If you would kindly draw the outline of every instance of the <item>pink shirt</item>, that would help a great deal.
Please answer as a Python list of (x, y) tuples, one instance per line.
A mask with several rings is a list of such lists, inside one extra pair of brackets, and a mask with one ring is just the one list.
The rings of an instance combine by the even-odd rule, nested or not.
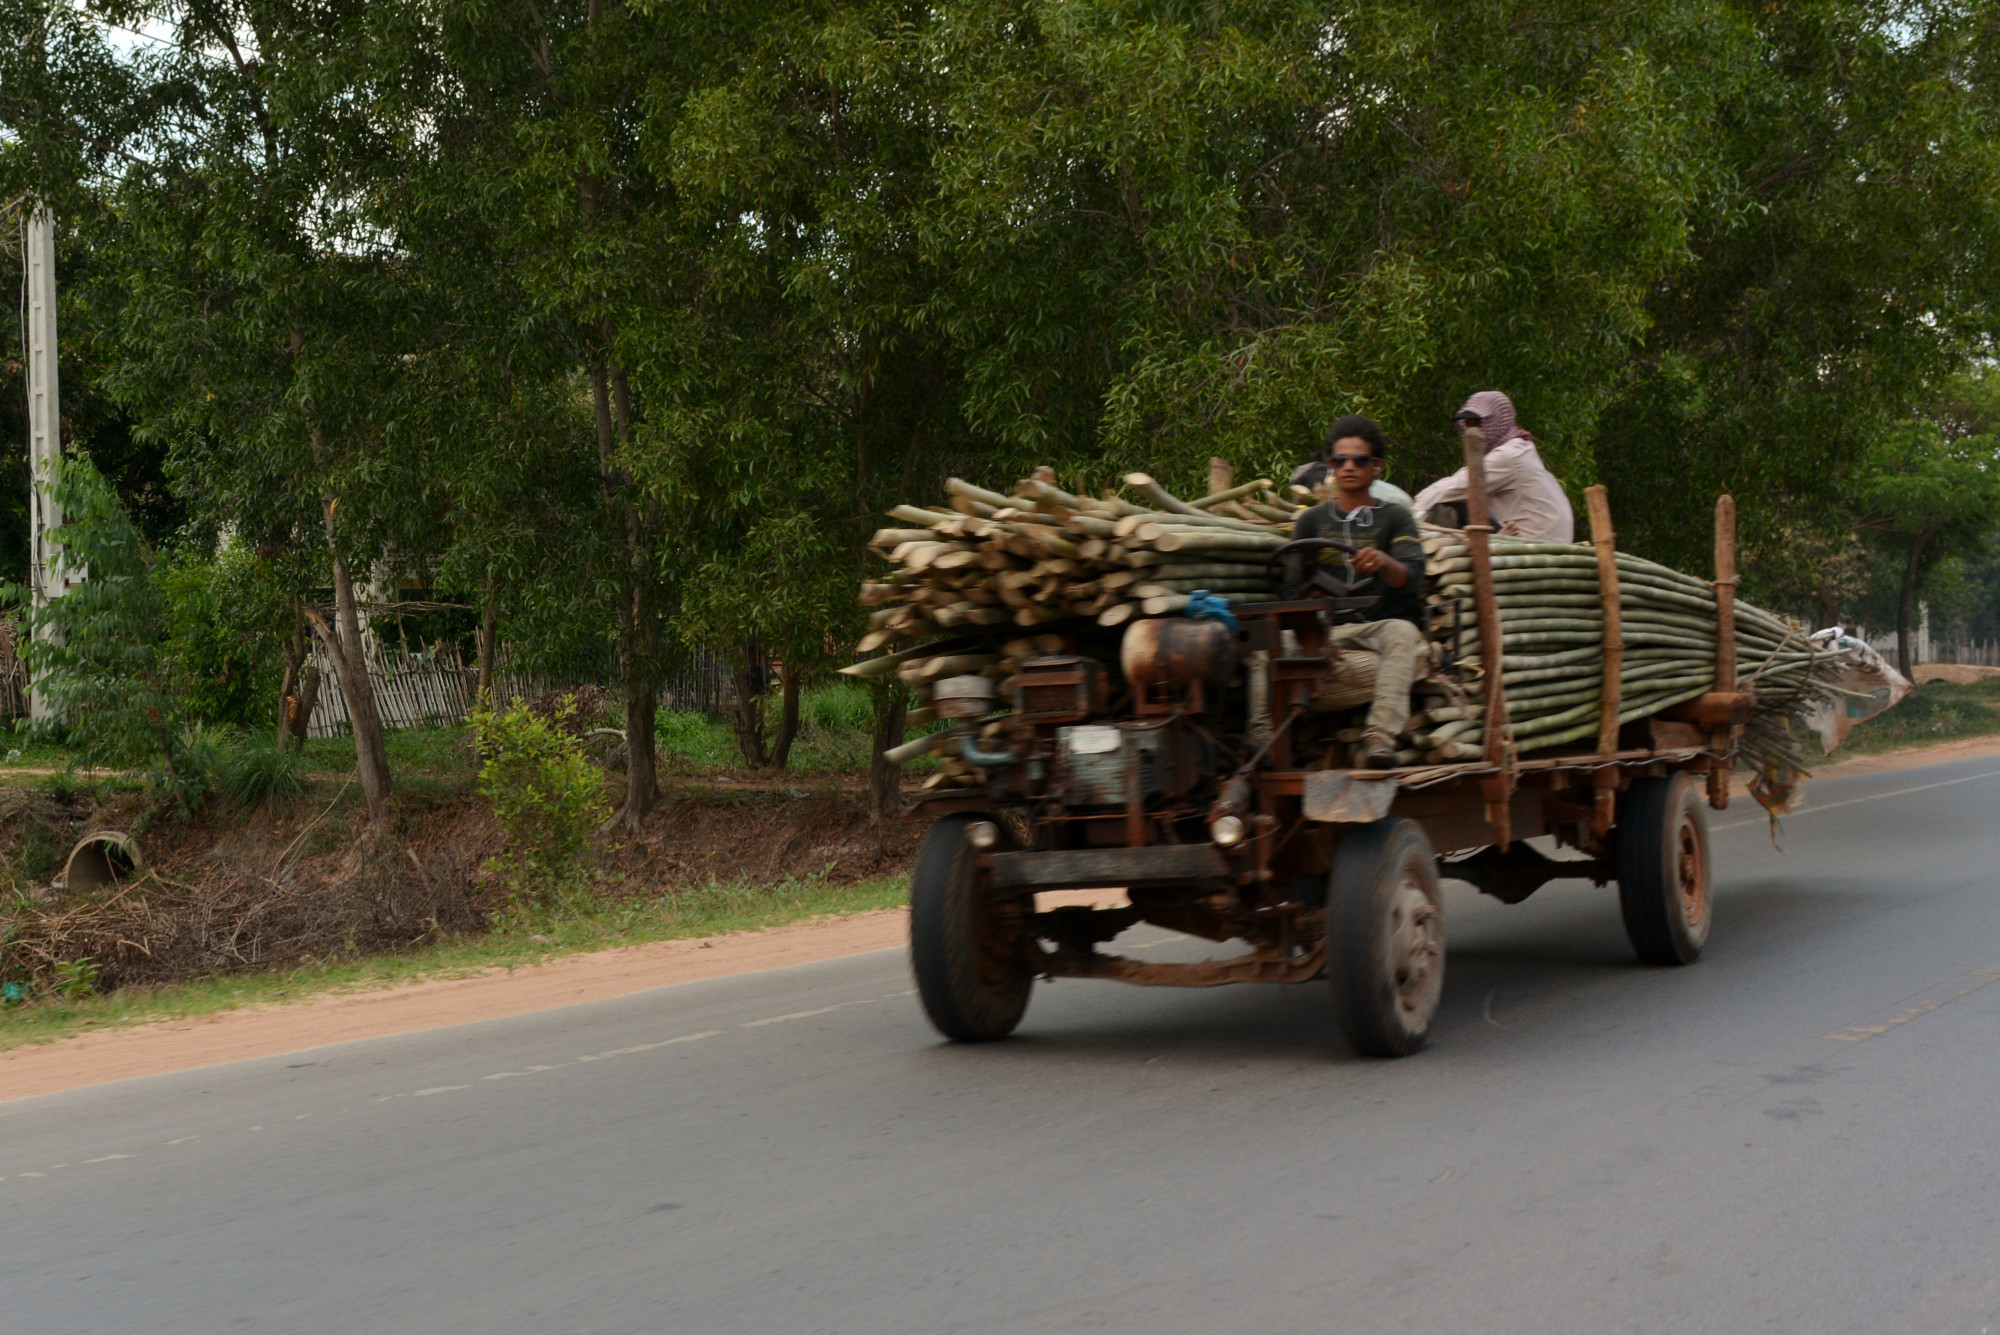
[[(1570, 543), (1574, 541), (1574, 515), (1568, 497), (1541, 460), (1533, 442), (1516, 436), (1487, 452), (1484, 460), (1489, 513), (1496, 530), (1512, 524), (1518, 536), (1549, 542)], [(1466, 471), (1462, 469), (1424, 489), (1416, 498), (1415, 510), (1420, 519), (1436, 504), (1465, 500), (1468, 484)]]

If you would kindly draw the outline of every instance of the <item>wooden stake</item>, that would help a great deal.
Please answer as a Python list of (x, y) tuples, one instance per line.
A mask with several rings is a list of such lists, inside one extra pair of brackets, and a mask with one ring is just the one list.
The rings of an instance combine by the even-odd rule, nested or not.
[(1207, 491), (1210, 495), (1230, 491), (1235, 485), (1235, 470), (1230, 462), (1219, 457), (1212, 457), (1208, 465)]
[(1483, 430), (1477, 425), (1467, 425), (1463, 437), (1468, 482), (1467, 497), (1468, 521), (1465, 531), (1474, 574), (1475, 600), (1485, 682), (1485, 762), (1503, 771), (1482, 783), (1488, 821), (1498, 850), (1506, 853), (1511, 843), (1511, 815), (1512, 765), (1505, 735), (1506, 710), (1503, 679), (1503, 640), (1495, 597), (1489, 537), (1493, 531), (1488, 510), (1484, 469), (1485, 446)]
[[(1603, 657), (1598, 745), (1599, 756), (1610, 757), (1618, 750), (1619, 717), (1622, 701), (1622, 613), (1614, 533), (1605, 486), (1595, 484), (1585, 490), (1592, 541), (1597, 561), (1603, 634)], [(1615, 821), (1617, 769), (1607, 767), (1597, 771), (1592, 829), (1601, 836), (1609, 832)]]
[[(1732, 495), (1724, 494), (1718, 498), (1715, 510), (1715, 551), (1717, 615), (1716, 692), (1734, 692), (1737, 688), (1737, 661), (1734, 608), (1737, 577), (1736, 554), (1736, 510)], [(1708, 797), (1712, 809), (1725, 810), (1730, 802), (1730, 765), (1719, 763), (1708, 775)], [(1727, 753), (1733, 746), (1733, 730), (1724, 726), (1711, 733), (1711, 749)]]

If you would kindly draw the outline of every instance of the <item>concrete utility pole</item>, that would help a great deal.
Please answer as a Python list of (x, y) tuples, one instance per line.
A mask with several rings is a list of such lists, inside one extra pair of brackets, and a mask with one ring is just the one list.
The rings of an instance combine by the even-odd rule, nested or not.
[[(56, 294), (53, 216), (45, 206), (30, 211), (25, 228), (24, 264), (27, 272), (26, 348), (28, 379), (31, 481), (31, 584), (37, 605), (64, 595), (71, 583), (51, 534), (63, 521), (52, 491), (61, 451), (57, 361)], [(49, 717), (53, 711), (31, 684), (31, 714), (38, 719)]]

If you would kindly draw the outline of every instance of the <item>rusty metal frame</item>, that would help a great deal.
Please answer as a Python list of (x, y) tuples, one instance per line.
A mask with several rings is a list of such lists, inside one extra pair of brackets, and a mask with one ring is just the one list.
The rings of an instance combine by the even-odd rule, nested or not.
[(1146, 986), (1210, 987), (1250, 982), (1293, 983), (1312, 981), (1327, 970), (1326, 944), (1321, 940), (1303, 954), (1288, 955), (1269, 947), (1226, 959), (1181, 963), (1150, 962), (1092, 952), (1048, 952), (1031, 940), (1028, 946), (1035, 969), (1050, 978), (1093, 978)]

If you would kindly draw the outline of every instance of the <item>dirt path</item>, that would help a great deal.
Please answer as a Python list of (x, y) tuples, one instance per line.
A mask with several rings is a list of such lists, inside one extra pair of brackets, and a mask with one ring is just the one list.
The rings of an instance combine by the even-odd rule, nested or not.
[[(338, 994), (296, 1004), (108, 1030), (55, 1043), (0, 1052), (0, 1102), (134, 1077), (292, 1052), (333, 1043), (412, 1032), (597, 1001), (674, 983), (777, 968), (901, 946), (908, 936), (904, 910), (884, 910), (763, 931), (639, 946), (568, 957), (545, 964), (363, 993)], [(1816, 778), (1877, 773), (2000, 754), (2000, 736), (1859, 757), (1823, 767)], [(1075, 900), (1086, 902), (1097, 896), (1082, 891)]]
[(549, 963), (458, 978), (426, 981), (373, 992), (334, 994), (299, 1003), (107, 1030), (54, 1043), (0, 1052), (0, 1102), (117, 1080), (298, 1051), (317, 1046), (437, 1028), (605, 1000), (669, 984), (771, 969), (901, 946), (907, 938), (906, 912), (896, 908), (754, 932), (650, 944), (561, 958)]
[[(1876, 754), (1855, 757), (1817, 768), (1814, 772), (1814, 779), (1897, 771), (1959, 760), (2000, 755), (2000, 735), (1926, 746), (1907, 748)], [(1810, 779), (1806, 799), (1810, 803)]]

